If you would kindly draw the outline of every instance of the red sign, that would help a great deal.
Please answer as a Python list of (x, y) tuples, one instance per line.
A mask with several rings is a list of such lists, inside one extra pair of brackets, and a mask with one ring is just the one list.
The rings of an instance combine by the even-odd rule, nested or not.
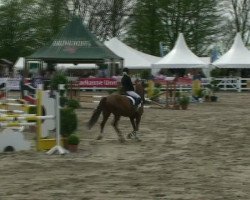
[(104, 88), (102, 87), (107, 88), (115, 88), (119, 85), (118, 84), (116, 79), (108, 78), (80, 78), (80, 80), (78, 82), (78, 87), (83, 88)]

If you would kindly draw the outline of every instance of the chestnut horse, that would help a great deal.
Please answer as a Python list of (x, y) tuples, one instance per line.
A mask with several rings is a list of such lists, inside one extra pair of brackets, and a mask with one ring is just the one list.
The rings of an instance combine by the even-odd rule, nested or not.
[(143, 112), (144, 94), (144, 88), (142, 84), (138, 81), (136, 81), (135, 86), (135, 92), (140, 95), (142, 100), (141, 102), (141, 106), (137, 110), (133, 104), (131, 99), (125, 95), (113, 94), (110, 95), (106, 97), (103, 97), (97, 107), (94, 111), (87, 125), (87, 126), (90, 130), (95, 124), (97, 122), (100, 115), (102, 112), (103, 117), (102, 121), (100, 125), (101, 128), (100, 133), (97, 138), (98, 140), (102, 139), (104, 127), (110, 115), (112, 114), (114, 115), (114, 119), (112, 123), (113, 126), (118, 136), (120, 142), (125, 142), (125, 139), (118, 127), (118, 121), (120, 120), (121, 116), (127, 117), (129, 118), (133, 128), (133, 131), (127, 135), (129, 139), (133, 137), (138, 141), (139, 141), (139, 139), (137, 135), (137, 131), (139, 131), (139, 126)]

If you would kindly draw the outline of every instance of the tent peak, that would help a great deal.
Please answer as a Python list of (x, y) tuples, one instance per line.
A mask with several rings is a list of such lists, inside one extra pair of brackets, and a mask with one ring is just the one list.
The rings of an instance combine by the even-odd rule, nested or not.
[(153, 67), (164, 68), (199, 68), (208, 67), (206, 63), (204, 62), (189, 49), (185, 41), (184, 37), (182, 33), (179, 33), (177, 40), (173, 49), (159, 61), (157, 63), (153, 64)]
[(188, 49), (189, 51), (189, 49), (184, 38), (183, 33), (179, 33), (178, 38), (175, 44), (174, 49)]
[(246, 48), (244, 44), (241, 36), (239, 32), (238, 32), (235, 37), (234, 42), (232, 46), (232, 48), (240, 49), (239, 48), (241, 49), (245, 49)]
[(235, 36), (234, 41), (230, 49), (223, 55), (218, 59), (212, 63), (213, 65), (218, 67), (221, 68), (250, 68), (250, 53), (248, 49), (245, 46), (242, 40), (240, 33), (237, 33)]

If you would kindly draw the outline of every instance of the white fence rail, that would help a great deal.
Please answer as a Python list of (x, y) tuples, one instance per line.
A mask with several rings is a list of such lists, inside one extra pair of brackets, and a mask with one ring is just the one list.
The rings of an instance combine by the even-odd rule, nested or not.
[(218, 82), (217, 86), (221, 89), (219, 90), (230, 91), (235, 91), (240, 92), (250, 90), (250, 78), (247, 78), (235, 77), (233, 78), (218, 78), (202, 79), (202, 85), (208, 85), (211, 80), (215, 80)]
[[(204, 87), (209, 84), (212, 80), (216, 80), (214, 81), (219, 82), (215, 85), (219, 87), (221, 91), (235, 91), (239, 92), (246, 91), (250, 90), (250, 78), (232, 77), (234, 78), (203, 78), (202, 81), (202, 86), (204, 86)], [(186, 84), (188, 85), (183, 84), (185, 85), (177, 85), (177, 89), (180, 90), (192, 90), (192, 84)], [(164, 87), (163, 90), (165, 89)]]

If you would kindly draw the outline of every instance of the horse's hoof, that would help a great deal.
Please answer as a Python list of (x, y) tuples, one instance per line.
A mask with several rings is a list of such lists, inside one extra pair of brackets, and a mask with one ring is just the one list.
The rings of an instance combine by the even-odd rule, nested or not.
[(125, 141), (125, 138), (119, 138), (120, 143), (125, 143), (126, 139)]
[(136, 136), (136, 132), (134, 131), (132, 132), (127, 135), (127, 139), (133, 139), (131, 138)]
[(96, 139), (97, 140), (101, 140), (103, 138), (100, 134)]
[(135, 141), (137, 142), (141, 142), (142, 140), (137, 137), (135, 137)]

